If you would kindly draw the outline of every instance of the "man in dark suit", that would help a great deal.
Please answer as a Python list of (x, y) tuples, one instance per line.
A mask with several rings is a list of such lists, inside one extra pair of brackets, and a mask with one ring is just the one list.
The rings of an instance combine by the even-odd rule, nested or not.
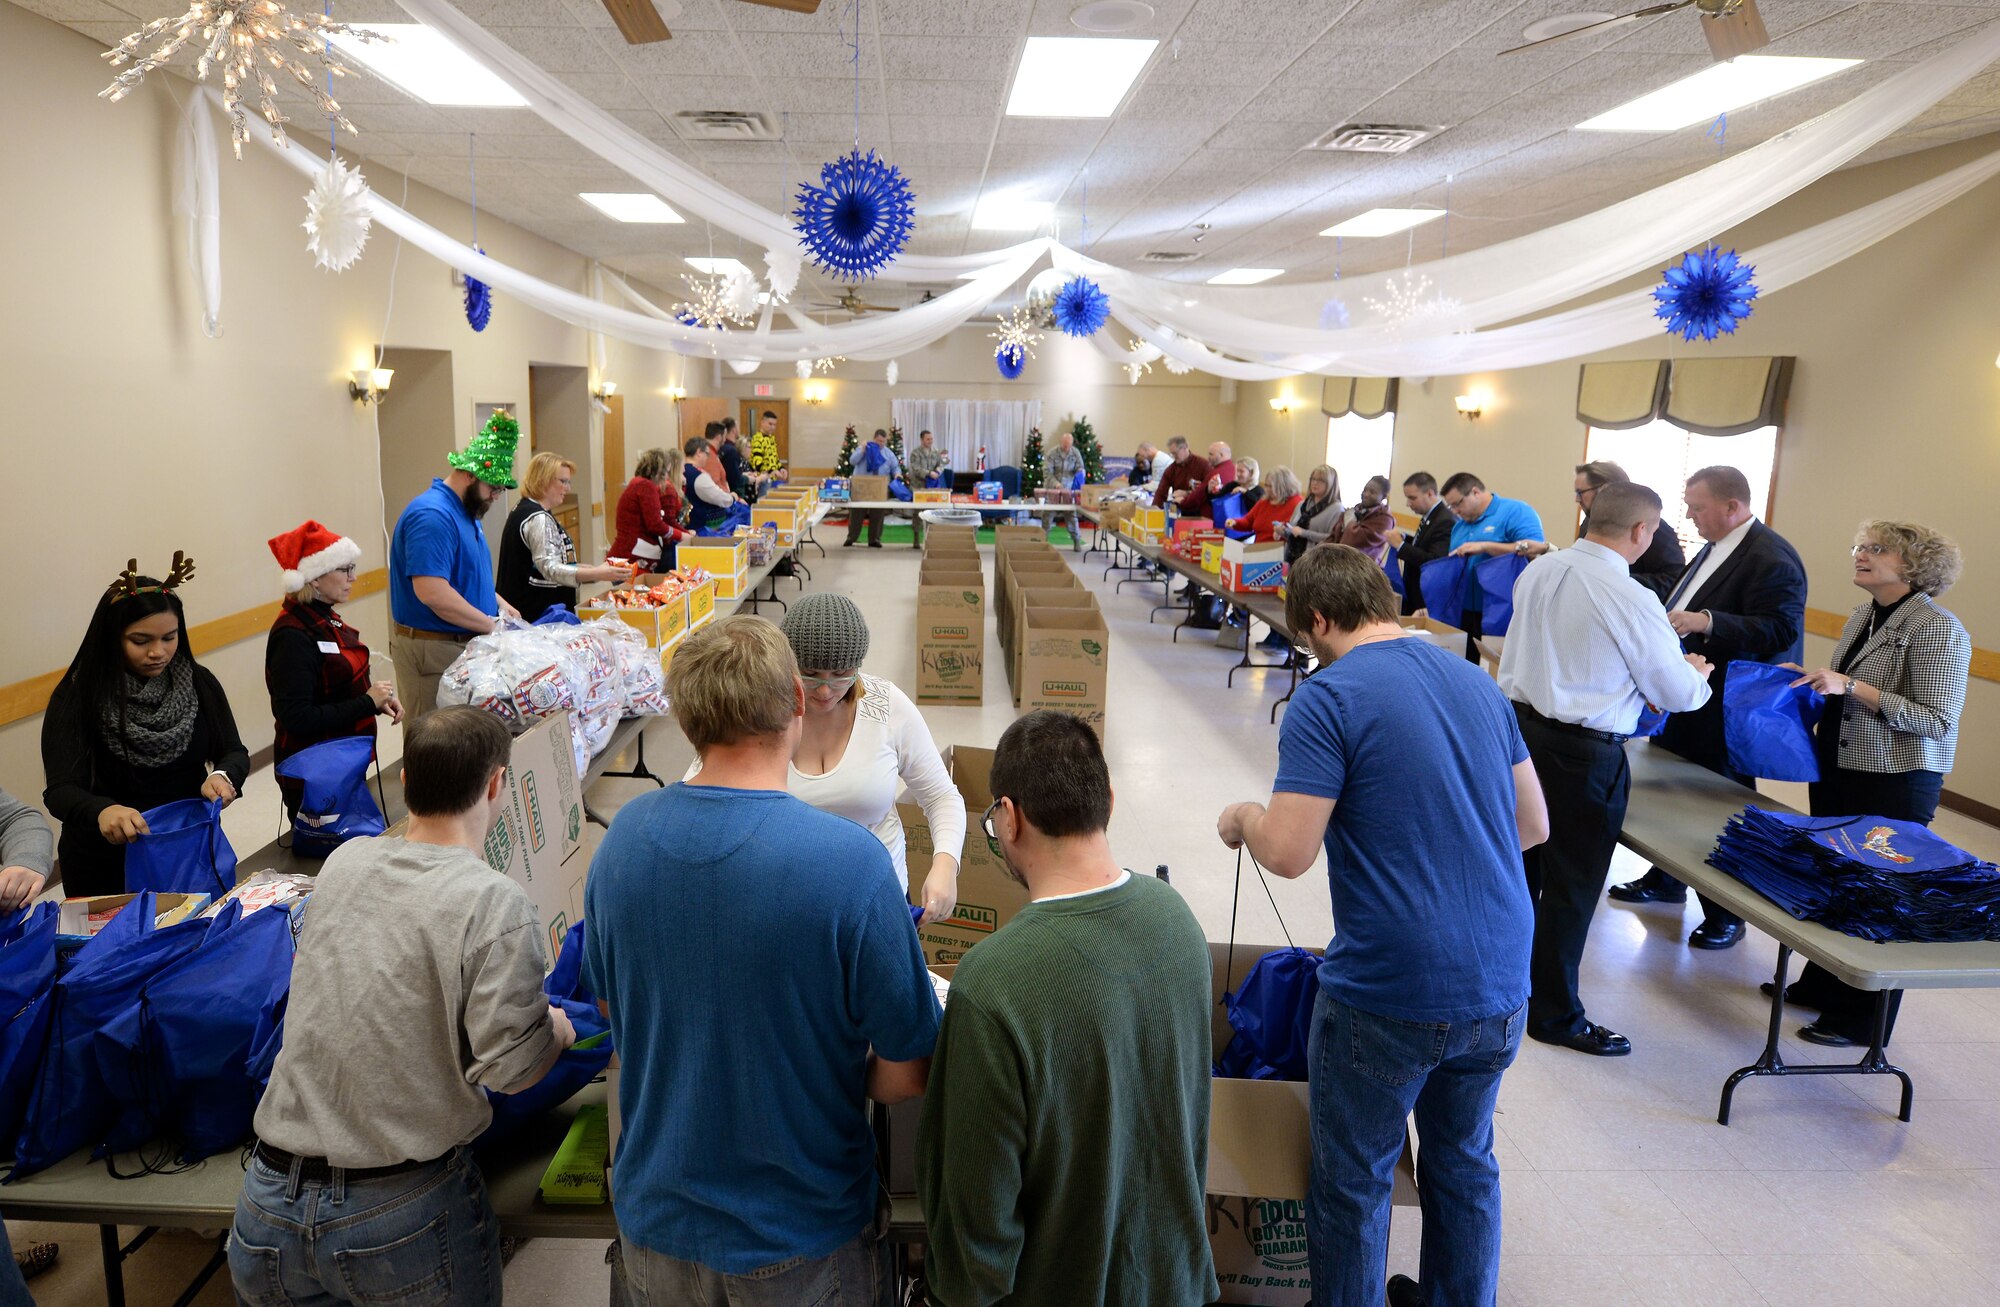
[(1420, 471), (1407, 478), (1403, 485), (1403, 492), (1410, 512), (1418, 516), (1421, 522), (1415, 531), (1407, 534), (1398, 549), (1397, 556), (1402, 565), (1404, 582), (1402, 608), (1403, 615), (1410, 615), (1423, 607), (1420, 579), (1421, 570), (1425, 563), (1444, 556), (1449, 552), (1453, 516), (1442, 503), (1435, 478), (1428, 472)]
[[(1736, 468), (1719, 466), (1700, 469), (1689, 478), (1684, 497), (1690, 519), (1705, 542), (1667, 598), (1668, 615), (1687, 652), (1700, 654), (1712, 664), (1710, 700), (1699, 710), (1670, 716), (1658, 744), (1711, 770), (1754, 788), (1755, 779), (1729, 768), (1722, 714), (1726, 678), (1730, 661), (1797, 662), (1801, 656), (1807, 578), (1799, 555), (1789, 543), (1753, 516), (1747, 478)], [(1744, 936), (1740, 918), (1704, 898), (1705, 920), (1688, 938), (1691, 948), (1730, 948)], [(1611, 888), (1610, 897), (1627, 902), (1685, 902), (1685, 886), (1655, 867), (1639, 880)]]
[[(1645, 552), (1630, 567), (1630, 576), (1664, 603), (1686, 572), (1686, 560), (1681, 544), (1671, 527), (1663, 527), (1655, 532)], [(1578, 531), (1579, 540), (1588, 533), (1590, 511), (1598, 491), (1607, 484), (1630, 482), (1629, 476), (1619, 464), (1608, 460), (1598, 460), (1575, 467), (1574, 495), (1584, 517)], [(1538, 557), (1553, 547), (1547, 542), (1523, 542), (1520, 550), (1531, 557)]]

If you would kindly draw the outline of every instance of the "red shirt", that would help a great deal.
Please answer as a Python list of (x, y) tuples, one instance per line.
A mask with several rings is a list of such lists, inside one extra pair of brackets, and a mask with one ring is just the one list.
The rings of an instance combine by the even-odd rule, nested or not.
[(615, 514), (616, 535), (607, 556), (615, 558), (631, 558), (634, 544), (641, 539), (657, 545), (676, 542), (687, 534), (676, 525), (682, 508), (678, 491), (670, 485), (663, 487), (645, 478), (635, 476), (620, 495)]
[(1188, 495), (1181, 508), (1184, 513), (1197, 515), (1204, 511), (1207, 501), (1206, 482), (1212, 472), (1207, 460), (1201, 456), (1190, 454), (1188, 458), (1180, 462), (1170, 462), (1161, 477), (1154, 498), (1154, 507), (1165, 507), (1173, 490), (1188, 490)]
[(1245, 516), (1231, 520), (1227, 525), (1233, 530), (1254, 532), (1254, 541), (1269, 542), (1276, 540), (1273, 529), (1277, 522), (1289, 522), (1303, 499), (1301, 495), (1295, 495), (1284, 501), (1274, 503), (1271, 495), (1267, 494), (1255, 504)]

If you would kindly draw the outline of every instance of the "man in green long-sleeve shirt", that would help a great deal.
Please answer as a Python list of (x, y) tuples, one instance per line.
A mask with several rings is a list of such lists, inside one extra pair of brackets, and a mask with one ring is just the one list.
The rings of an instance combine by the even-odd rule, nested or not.
[(1168, 885), (1121, 870), (1108, 845), (1111, 781), (1097, 737), (1078, 717), (1043, 711), (1018, 719), (1002, 737), (993, 760), (986, 834), (1033, 900), (1012, 922), (967, 954), (956, 973), (937, 1042), (918, 1140), (918, 1187), (929, 1229), (926, 1274), (932, 1302), (945, 1307), (1049, 1307), (1053, 1304), (1104, 1304), (1108, 1307), (1196, 1307), (1220, 1296), (1207, 1237), (1204, 1197), (1210, 1099), (1210, 970), (1206, 938), (1186, 905)]

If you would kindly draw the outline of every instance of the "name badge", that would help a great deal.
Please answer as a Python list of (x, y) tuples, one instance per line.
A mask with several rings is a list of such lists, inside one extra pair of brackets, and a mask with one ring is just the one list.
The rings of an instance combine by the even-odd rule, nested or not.
[(332, 655), (336, 655), (340, 653), (340, 649), (337, 643), (329, 641), (321, 641), (317, 643), (319, 651), (325, 654)]

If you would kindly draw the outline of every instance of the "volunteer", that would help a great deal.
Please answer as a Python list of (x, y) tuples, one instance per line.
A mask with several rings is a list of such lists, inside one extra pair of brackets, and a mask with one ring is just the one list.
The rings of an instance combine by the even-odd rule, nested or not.
[(178, 553), (165, 582), (138, 574), (134, 559), (99, 599), (81, 645), (50, 699), (43, 721), (44, 807), (63, 825), (57, 851), (66, 896), (124, 893), (125, 846), (149, 834), (143, 812), (170, 802), (198, 797), (227, 804), (237, 798), (250, 765), (220, 681), (197, 663), (187, 643), (183, 608), (176, 590), (194, 574), (194, 563)]
[(579, 565), (574, 540), (554, 515), (572, 493), (574, 462), (545, 450), (533, 456), (522, 481), (523, 496), (508, 516), (502, 535), (496, 578), (497, 592), (517, 609), (523, 619), (532, 623), (557, 604), (576, 610), (579, 583), (627, 580), (631, 569), (609, 565)]
[[(280, 568), (286, 597), (267, 637), (265, 676), (275, 722), (273, 762), (281, 762), (313, 744), (353, 735), (375, 736), (378, 714), (400, 723), (403, 711), (392, 682), (370, 680), (370, 652), (357, 631), (334, 612), (352, 591), (361, 550), (355, 542), (311, 519), (267, 543)], [(280, 776), (279, 783), (289, 815), (295, 816), (301, 799), (301, 783)]]
[[(1272, 469), (1268, 486), (1244, 515), (1230, 520), (1225, 524), (1230, 530), (1251, 532), (1257, 542), (1271, 542), (1277, 539), (1277, 528), (1287, 525), (1300, 508), (1303, 501), (1296, 475), (1291, 468), (1281, 465)], [(1250, 459), (1239, 460), (1239, 467), (1252, 463)]]
[[(805, 686), (805, 712), (800, 740), (788, 773), (787, 791), (815, 807), (849, 819), (871, 830), (888, 850), (900, 885), (909, 885), (903, 826), (895, 807), (900, 784), (906, 784), (922, 808), (932, 833), (934, 855), (922, 888), (923, 922), (948, 919), (956, 908), (958, 867), (967, 827), (966, 807), (916, 705), (892, 682), (858, 672), (871, 640), (861, 609), (846, 595), (815, 591), (794, 602), (781, 623)], [(698, 778), (699, 762), (686, 779)]]
[(646, 564), (648, 572), (665, 572), (675, 570), (675, 545), (692, 534), (679, 525), (683, 509), (680, 489), (683, 454), (679, 448), (654, 448), (641, 453), (632, 480), (621, 493), (615, 512), (615, 537), (608, 556)]

